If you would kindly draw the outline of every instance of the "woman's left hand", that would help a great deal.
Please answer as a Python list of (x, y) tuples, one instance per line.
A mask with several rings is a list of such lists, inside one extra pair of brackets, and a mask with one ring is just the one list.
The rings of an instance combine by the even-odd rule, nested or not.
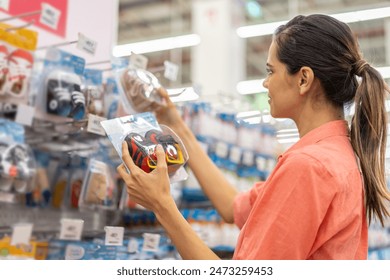
[[(158, 211), (163, 206), (169, 201), (173, 199), (170, 193), (170, 184), (164, 150), (161, 145), (157, 145), (156, 149), (157, 163), (156, 167), (152, 172), (147, 173), (137, 166), (134, 163), (129, 153), (127, 144), (124, 140), (122, 144), (122, 157), (123, 163), (117, 167), (117, 170), (127, 186), (127, 192), (131, 200), (154, 212)], [(130, 173), (127, 171), (126, 166), (127, 166)]]

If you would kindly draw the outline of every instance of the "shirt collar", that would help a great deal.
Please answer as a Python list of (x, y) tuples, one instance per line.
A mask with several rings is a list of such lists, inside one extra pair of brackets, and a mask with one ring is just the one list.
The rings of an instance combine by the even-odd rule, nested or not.
[(280, 157), (285, 153), (290, 152), (308, 145), (316, 143), (326, 138), (336, 136), (344, 136), (349, 137), (349, 130), (347, 121), (343, 120), (338, 120), (334, 121), (330, 121), (310, 131), (306, 134), (296, 143), (292, 146), (284, 153)]

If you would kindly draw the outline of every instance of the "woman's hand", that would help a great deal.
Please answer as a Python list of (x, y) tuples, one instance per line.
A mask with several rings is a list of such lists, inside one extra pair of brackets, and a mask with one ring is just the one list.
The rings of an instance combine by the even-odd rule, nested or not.
[(168, 126), (174, 130), (180, 130), (180, 125), (182, 125), (183, 121), (181, 116), (175, 105), (170, 99), (168, 93), (165, 88), (161, 87), (158, 89), (158, 93), (160, 94), (164, 101), (165, 106), (162, 106), (156, 110), (155, 109), (155, 114), (158, 122), (160, 123), (158, 124), (163, 124)]
[[(167, 203), (171, 203), (173, 199), (170, 193), (170, 184), (165, 157), (165, 153), (161, 145), (157, 145), (156, 148), (157, 163), (156, 167), (152, 172), (148, 173), (145, 172), (134, 163), (129, 153), (127, 144), (124, 140), (122, 144), (122, 157), (123, 163), (116, 168), (118, 172), (124, 181), (127, 187), (127, 191), (131, 200), (156, 213), (163, 206)], [(127, 166), (130, 172), (130, 173), (127, 172), (126, 167)]]

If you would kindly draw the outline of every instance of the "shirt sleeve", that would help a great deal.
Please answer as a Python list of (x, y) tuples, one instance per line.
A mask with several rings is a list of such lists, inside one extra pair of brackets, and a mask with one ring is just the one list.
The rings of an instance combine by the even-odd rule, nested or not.
[(332, 177), (324, 166), (317, 160), (307, 155), (291, 155), (273, 172), (264, 185), (261, 193), (252, 204), (252, 209), (245, 225), (241, 232), (235, 259), (306, 259), (313, 245), (318, 230), (335, 194)]
[(247, 219), (252, 208), (252, 206), (254, 202), (262, 191), (262, 187), (264, 184), (264, 182), (257, 182), (254, 186), (253, 188), (248, 191), (240, 193), (235, 199), (233, 204), (234, 210), (234, 223), (241, 229), (245, 223)]

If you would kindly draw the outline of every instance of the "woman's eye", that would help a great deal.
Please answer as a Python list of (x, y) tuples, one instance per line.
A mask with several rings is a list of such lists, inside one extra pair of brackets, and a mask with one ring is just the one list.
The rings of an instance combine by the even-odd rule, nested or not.
[(266, 68), (266, 71), (268, 75), (272, 74), (272, 70), (268, 68)]

